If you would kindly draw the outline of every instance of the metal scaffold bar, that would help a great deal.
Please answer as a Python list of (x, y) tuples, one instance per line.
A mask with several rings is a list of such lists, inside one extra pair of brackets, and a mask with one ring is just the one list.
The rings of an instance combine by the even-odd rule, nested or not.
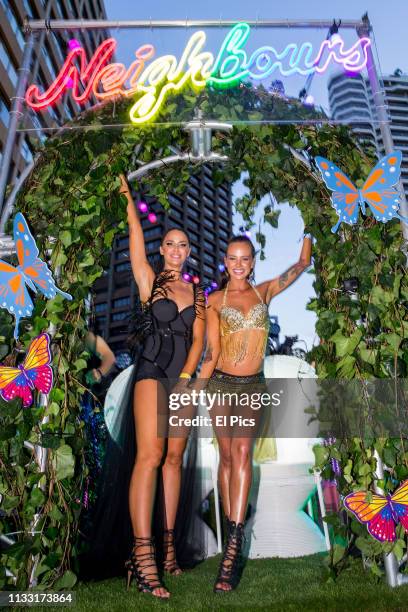
[[(182, 20), (119, 20), (115, 21), (105, 20), (33, 20), (27, 21), (26, 26), (28, 30), (36, 31), (45, 30), (62, 30), (67, 29), (71, 30), (88, 29), (107, 29), (112, 28), (116, 29), (137, 28), (141, 29), (162, 28), (190, 28), (203, 27), (208, 28), (231, 27), (242, 21), (221, 19), (215, 20), (193, 20), (186, 19)], [(334, 20), (304, 20), (260, 19), (258, 20), (244, 20), (248, 25), (259, 28), (313, 28), (326, 29), (332, 26)], [(341, 29), (356, 29), (363, 25), (361, 20), (341, 20)]]

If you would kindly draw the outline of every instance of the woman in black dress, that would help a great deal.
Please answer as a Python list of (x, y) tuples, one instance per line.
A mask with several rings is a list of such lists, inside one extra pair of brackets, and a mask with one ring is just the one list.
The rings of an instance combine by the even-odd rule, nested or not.
[(156, 564), (152, 534), (152, 513), (155, 499), (158, 469), (162, 465), (163, 521), (164, 531), (163, 553), (165, 570), (175, 575), (181, 572), (176, 560), (175, 537), (174, 530), (180, 494), (183, 456), (187, 441), (185, 437), (166, 439), (158, 436), (158, 413), (165, 414), (169, 391), (177, 380), (177, 389), (182, 390), (194, 373), (202, 354), (205, 330), (205, 302), (203, 292), (194, 285), (183, 281), (182, 268), (190, 252), (188, 237), (184, 232), (177, 229), (169, 230), (163, 238), (160, 251), (164, 261), (164, 269), (159, 275), (155, 274), (146, 257), (142, 227), (126, 181), (123, 175), (121, 191), (128, 199), (129, 246), (132, 269), (149, 329), (143, 344), (143, 349), (136, 368), (133, 409), (137, 451), (129, 488), (129, 506), (134, 538), (134, 545), (126, 565), (128, 572), (128, 585), (134, 576), (140, 590), (161, 598), (170, 596), (160, 582)]
[(155, 550), (156, 545), (165, 572), (175, 575), (182, 573), (179, 565), (191, 567), (204, 558), (204, 526), (199, 516), (200, 492), (196, 466), (197, 441), (185, 432), (179, 437), (167, 437), (167, 430), (158, 431), (159, 419), (167, 420), (169, 392), (181, 392), (188, 384), (199, 362), (203, 349), (205, 330), (205, 297), (201, 287), (183, 280), (182, 268), (190, 252), (188, 237), (182, 230), (171, 229), (163, 237), (160, 250), (163, 260), (163, 271), (156, 275), (146, 257), (143, 230), (125, 178), (121, 176), (121, 193), (126, 195), (128, 202), (129, 246), (132, 269), (139, 292), (141, 307), (133, 316), (134, 362), (133, 373), (125, 388), (110, 429), (102, 472), (98, 485), (96, 507), (91, 518), (91, 527), (84, 535), (88, 541), (87, 552), (81, 556), (80, 570), (82, 579), (111, 577), (127, 570), (127, 585), (135, 578), (139, 590), (161, 598), (169, 598), (169, 593), (160, 581)]

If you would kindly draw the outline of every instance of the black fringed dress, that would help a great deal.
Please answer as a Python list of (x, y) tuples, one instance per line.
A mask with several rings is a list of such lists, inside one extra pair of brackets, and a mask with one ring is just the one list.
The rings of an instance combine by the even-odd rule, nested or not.
[[(123, 574), (125, 561), (130, 553), (133, 536), (128, 503), (129, 485), (137, 451), (133, 407), (134, 386), (138, 380), (150, 379), (160, 380), (167, 394), (183, 369), (192, 341), (192, 329), (196, 317), (204, 315), (205, 296), (201, 288), (194, 285), (194, 304), (179, 311), (176, 302), (169, 297), (171, 290), (171, 273), (164, 272), (156, 276), (149, 301), (132, 317), (132, 338), (134, 349), (134, 367), (121, 403), (116, 409), (113, 430), (117, 433), (115, 440), (108, 436), (104, 462), (97, 489), (97, 498), (92, 513), (81, 530), (81, 548), (86, 550), (79, 557), (79, 574), (82, 579), (100, 579)], [(183, 461), (181, 491), (175, 528), (177, 562), (183, 568), (191, 568), (206, 557), (204, 525), (200, 515), (201, 501), (200, 471), (197, 462), (197, 439), (190, 434)], [(162, 557), (162, 550), (164, 518), (164, 505), (161, 474), (160, 468), (152, 526), (156, 541), (159, 564)], [(146, 410), (157, 408), (146, 406)]]

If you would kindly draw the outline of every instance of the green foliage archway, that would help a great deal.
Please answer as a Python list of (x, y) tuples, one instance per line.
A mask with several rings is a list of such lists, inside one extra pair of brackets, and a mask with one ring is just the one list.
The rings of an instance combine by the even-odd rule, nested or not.
[[(329, 195), (315, 174), (289, 150), (333, 158), (359, 186), (373, 162), (358, 148), (346, 128), (320, 124), (296, 125), (292, 124), (268, 125), (260, 123), (259, 101), (277, 117), (290, 118), (292, 112), (319, 119), (302, 106), (272, 97), (267, 92), (246, 87), (224, 93), (206, 91), (198, 97), (190, 91), (171, 100), (159, 119), (169, 125), (108, 128), (114, 111), (117, 123), (126, 123), (127, 104), (107, 105), (81, 116), (67, 129), (48, 141), (15, 206), (25, 214), (44, 256), (51, 251), (51, 268), (61, 270), (58, 286), (74, 295), (74, 301), (36, 299), (32, 320), (22, 322), (20, 339), (25, 345), (52, 322), (56, 327), (53, 345), (55, 384), (48, 406), (22, 410), (19, 403), (0, 402), (0, 533), (18, 532), (17, 543), (0, 553), (0, 588), (14, 585), (12, 575), (17, 576), (17, 586), (24, 589), (29, 583), (33, 560), (37, 558), (36, 575), (40, 586), (70, 587), (75, 581), (78, 521), (81, 510), (80, 492), (85, 474), (83, 458), (85, 440), (79, 412), (87, 355), (84, 349), (85, 317), (84, 299), (96, 278), (102, 274), (115, 235), (125, 230), (126, 201), (118, 192), (118, 174), (135, 167), (136, 157), (145, 163), (170, 153), (170, 145), (188, 149), (188, 135), (174, 121), (189, 120), (198, 104), (205, 115), (227, 120), (239, 119), (230, 135), (213, 138), (214, 149), (229, 155), (230, 162), (216, 170), (220, 180), (236, 181), (245, 170), (249, 194), (237, 202), (237, 208), (248, 222), (262, 197), (271, 191), (279, 201), (288, 201), (300, 210), (306, 227), (318, 239), (314, 249), (316, 298), (307, 306), (318, 314), (317, 331), (322, 343), (307, 357), (315, 362), (319, 377), (366, 378), (407, 376), (408, 288), (400, 227), (397, 221), (384, 226), (367, 217), (355, 228), (344, 227), (340, 237), (329, 232), (337, 217), (329, 204)], [(375, 466), (372, 449), (358, 440), (319, 450), (316, 463), (330, 476), (329, 458), (337, 457), (345, 469), (340, 479), (340, 490), (345, 493), (358, 486), (367, 487), (372, 483)], [(149, 176), (149, 191), (167, 208), (168, 192), (182, 192), (193, 168), (176, 165)], [(335, 533), (348, 536), (348, 545), (336, 544), (332, 564), (339, 564), (356, 538), (361, 550), (375, 561), (383, 548), (354, 523), (346, 527), (333, 518)], [(408, 477), (408, 456), (401, 440), (376, 440), (376, 446), (397, 480)], [(13, 350), (11, 318), (2, 311), (0, 321), (1, 358)], [(45, 473), (41, 473), (25, 440), (50, 449)], [(359, 302), (339, 291), (344, 278), (359, 278)], [(277, 226), (277, 214), (266, 206), (265, 221)], [(404, 543), (400, 538), (394, 547), (398, 555), (402, 554)], [(265, 236), (258, 234), (261, 247), (265, 247)], [(29, 533), (39, 512), (34, 531)]]

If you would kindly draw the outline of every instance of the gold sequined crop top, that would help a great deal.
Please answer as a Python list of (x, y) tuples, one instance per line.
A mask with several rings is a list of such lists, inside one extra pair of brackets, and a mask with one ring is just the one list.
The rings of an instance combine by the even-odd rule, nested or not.
[(228, 283), (224, 291), (222, 306), (220, 312), (221, 360), (237, 363), (248, 357), (255, 359), (263, 358), (265, 352), (269, 330), (269, 324), (268, 307), (263, 301), (261, 296), (255, 286), (251, 285), (259, 299), (260, 302), (251, 307), (246, 315), (239, 309), (226, 305), (226, 301), (228, 288)]

